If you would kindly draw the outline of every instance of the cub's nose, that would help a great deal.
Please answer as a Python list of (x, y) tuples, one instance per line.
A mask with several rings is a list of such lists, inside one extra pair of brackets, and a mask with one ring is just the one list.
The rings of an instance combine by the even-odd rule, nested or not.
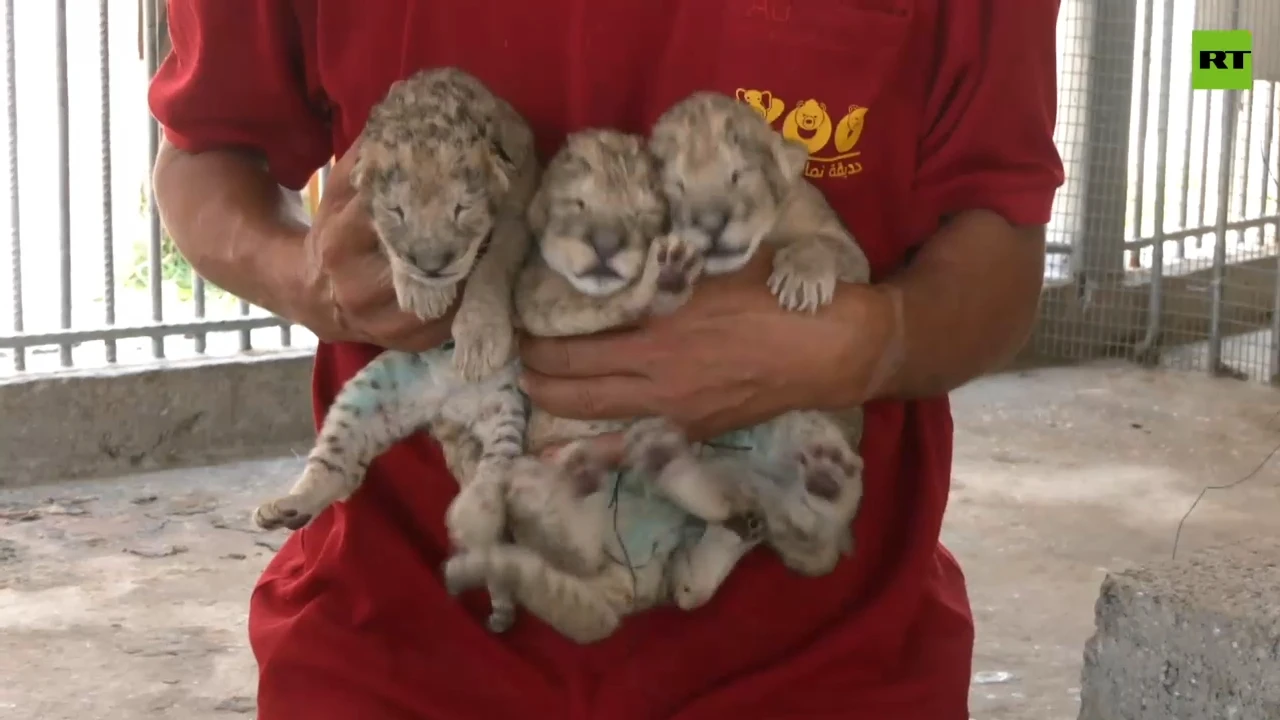
[(700, 213), (697, 218), (697, 224), (707, 235), (711, 239), (713, 244), (720, 238), (729, 222), (729, 217), (728, 213), (722, 210), (707, 210)]
[(446, 271), (454, 262), (457, 258), (457, 253), (452, 250), (443, 250), (426, 256), (419, 255), (414, 262), (428, 277), (438, 278), (447, 275)]
[(590, 244), (601, 262), (606, 262), (614, 256), (623, 248), (623, 238), (621, 233), (613, 229), (597, 229), (590, 235)]

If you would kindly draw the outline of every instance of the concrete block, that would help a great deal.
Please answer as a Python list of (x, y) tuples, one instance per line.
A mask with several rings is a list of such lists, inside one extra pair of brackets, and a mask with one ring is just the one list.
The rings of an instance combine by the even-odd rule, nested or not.
[(1080, 720), (1277, 720), (1280, 716), (1280, 538), (1257, 538), (1244, 543), (1204, 550), (1185, 559), (1107, 575), (1096, 605), (1096, 632), (1085, 645)]
[(291, 351), (265, 355), (191, 361), (168, 361), (150, 366), (64, 372), (0, 380), (0, 489), (80, 477), (121, 475), (148, 470), (307, 451), (315, 438), (311, 407), (311, 351)]

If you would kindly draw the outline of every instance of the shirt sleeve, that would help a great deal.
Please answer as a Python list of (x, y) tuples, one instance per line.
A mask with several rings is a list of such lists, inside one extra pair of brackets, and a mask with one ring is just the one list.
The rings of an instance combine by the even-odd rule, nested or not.
[(1054, 194), (1063, 181), (1063, 164), (1053, 139), (1057, 100), (1056, 20), (1060, 0), (957, 0), (943, 3), (942, 39), (935, 83), (927, 105), (927, 129), (921, 142), (917, 187), (925, 204), (941, 217), (965, 210), (984, 209), (996, 212), (1014, 225), (1037, 225), (1049, 222)]
[(190, 152), (232, 147), (252, 150), (264, 156), (275, 181), (291, 189), (301, 189), (315, 171), (332, 156), (332, 136), (324, 113), (312, 102), (307, 89), (299, 27), (288, 0), (253, 0), (244, 3), (225, 0), (169, 0), (169, 27), (172, 49), (149, 86), (149, 106), (171, 144)]

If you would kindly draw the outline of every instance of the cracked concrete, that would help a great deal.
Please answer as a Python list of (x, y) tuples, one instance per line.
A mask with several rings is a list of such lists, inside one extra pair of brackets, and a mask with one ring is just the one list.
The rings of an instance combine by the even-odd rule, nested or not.
[[(954, 395), (957, 432), (952, 501), (943, 533), (967, 572), (978, 629), (971, 711), (975, 720), (1074, 720), (1078, 711), (1081, 660), (1085, 642), (1093, 631), (1093, 606), (1105, 573), (1169, 556), (1178, 522), (1205, 485), (1227, 484), (1248, 474), (1280, 443), (1280, 393), (1255, 385), (1194, 375), (1105, 366), (1036, 370), (984, 379)], [(282, 536), (255, 532), (247, 522), (250, 507), (290, 483), (301, 462), (292, 458), (145, 474), (106, 481), (78, 481), (0, 490), (0, 678), (0, 717), (70, 720), (177, 718), (200, 720), (253, 717), (255, 677), (243, 630), (247, 592)], [(1238, 487), (1208, 494), (1184, 526), (1179, 553), (1274, 531), (1280, 458)]]

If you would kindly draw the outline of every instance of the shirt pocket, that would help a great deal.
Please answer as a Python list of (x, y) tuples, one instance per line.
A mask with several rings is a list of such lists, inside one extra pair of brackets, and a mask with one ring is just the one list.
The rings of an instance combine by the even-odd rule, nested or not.
[(729, 0), (725, 5), (723, 31), (714, 61), (716, 87), (755, 107), (781, 134), (804, 143), (811, 153), (806, 175), (826, 191), (840, 190), (843, 183), (829, 184), (861, 174), (865, 170), (863, 132), (869, 125), (884, 129), (886, 116), (877, 117), (878, 99), (901, 67), (916, 0)]

